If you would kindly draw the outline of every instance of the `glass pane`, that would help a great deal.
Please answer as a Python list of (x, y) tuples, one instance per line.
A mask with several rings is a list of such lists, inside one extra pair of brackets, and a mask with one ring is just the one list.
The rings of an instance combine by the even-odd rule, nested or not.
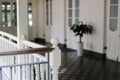
[(79, 25), (79, 19), (75, 19), (75, 24)]
[(50, 23), (52, 26), (52, 0), (50, 0)]
[(79, 9), (76, 9), (75, 12), (75, 17), (79, 17)]
[(52, 11), (52, 2), (50, 2), (50, 8)]
[(52, 17), (50, 20), (50, 24), (52, 25)]
[(11, 5), (9, 3), (7, 6), (7, 10), (11, 10)]
[(30, 12), (32, 10), (32, 6), (29, 6), (28, 9)]
[(69, 19), (68, 22), (69, 27), (73, 26), (72, 25), (72, 19)]
[(69, 17), (72, 17), (72, 9), (69, 9)]
[(2, 5), (2, 10), (5, 10), (5, 5)]
[(32, 13), (29, 13), (28, 15), (29, 23), (28, 21), (29, 26), (32, 26)]
[(28, 16), (30, 21), (32, 20), (32, 14), (30, 12)]
[(49, 25), (49, 21), (48, 20), (50, 19), (46, 18), (46, 25)]
[(7, 13), (7, 25), (10, 26), (11, 26), (11, 13)]
[(29, 27), (31, 27), (33, 23), (32, 16), (32, 3), (28, 3), (28, 23)]
[(118, 0), (110, 0), (110, 4), (118, 4)]
[(50, 23), (52, 26), (52, 10), (50, 13)]
[(76, 0), (75, 5), (77, 7), (79, 7), (79, 0)]
[(72, 8), (72, 0), (68, 0), (69, 2), (68, 1), (69, 7), (70, 8)]
[(46, 5), (46, 10), (48, 10), (48, 2)]
[(13, 11), (15, 8), (14, 4), (12, 7)]
[(16, 3), (13, 3), (12, 6), (13, 10), (17, 9), (16, 8)]
[(17, 2), (13, 3), (13, 11), (16, 15), (17, 9), (16, 7), (17, 7), (16, 3)]
[(52, 19), (52, 11), (50, 11), (50, 16)]
[(110, 6), (110, 17), (118, 17), (118, 6)]
[(4, 25), (5, 21), (5, 13), (2, 13), (2, 25)]
[(117, 19), (110, 19), (110, 30), (112, 31), (116, 31), (117, 29)]
[(46, 12), (46, 16), (48, 19), (49, 15), (48, 11), (46, 11)]

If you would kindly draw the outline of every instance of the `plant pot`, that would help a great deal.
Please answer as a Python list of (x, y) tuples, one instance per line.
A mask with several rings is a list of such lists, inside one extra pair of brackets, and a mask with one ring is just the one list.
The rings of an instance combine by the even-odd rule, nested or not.
[(83, 43), (77, 43), (77, 56), (79, 57), (83, 55)]

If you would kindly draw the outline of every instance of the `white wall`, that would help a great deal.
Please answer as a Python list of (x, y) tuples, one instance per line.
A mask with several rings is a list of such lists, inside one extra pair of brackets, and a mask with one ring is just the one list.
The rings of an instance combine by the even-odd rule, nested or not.
[(44, 30), (44, 26), (45, 28), (44, 23), (44, 10), (43, 12), (44, 6), (44, 0), (36, 0), (38, 1), (35, 0), (36, 4), (37, 4), (36, 7), (36, 12), (37, 12), (36, 16), (36, 20), (37, 26), (36, 24), (37, 30), (36, 28), (37, 33), (36, 31), (37, 34), (37, 37), (43, 38)]
[(33, 11), (33, 24), (32, 28), (29, 29), (30, 32), (29, 37), (31, 37), (32, 35), (33, 39), (37, 37), (43, 38), (44, 30), (44, 21), (43, 16), (44, 18), (43, 13), (44, 15), (43, 8), (43, 4), (44, 6), (43, 1), (44, 0), (34, 0), (32, 1), (33, 7), (32, 5)]
[(35, 38), (38, 31), (36, 31), (37, 25), (36, 27), (37, 23), (37, 16), (39, 15), (36, 15), (38, 10), (37, 9), (37, 5), (38, 1), (33, 0), (29, 0), (29, 2), (32, 2), (32, 11), (33, 17), (32, 15), (33, 25), (29, 27), (28, 28), (28, 39), (30, 40), (34, 40), (34, 38)]
[[(60, 43), (64, 43), (64, 0), (53, 0), (53, 5), (52, 3), (53, 7), (52, 6), (53, 10), (53, 14), (52, 12), (53, 18), (53, 24), (50, 28), (49, 31), (50, 29), (50, 36), (49, 34), (50, 38), (58, 38)], [(37, 37), (43, 38), (43, 34), (46, 34), (46, 38), (47, 37), (47, 33), (45, 33), (47, 29), (45, 28), (47, 27), (49, 27), (45, 25), (45, 21), (43, 21), (47, 19), (43, 18), (46, 16), (44, 12), (46, 11), (44, 11), (45, 9), (45, 0), (43, 3), (43, 0), (38, 0), (36, 4), (37, 4), (37, 13), (36, 20), (37, 18), (36, 22), (37, 21), (36, 25), (37, 27), (36, 32), (37, 30), (36, 34), (37, 32)]]
[[(85, 47), (84, 45), (85, 50), (86, 49), (101, 53), (103, 53), (103, 47), (104, 37), (103, 39), (104, 35), (104, 0), (80, 0), (80, 21), (86, 22), (90, 22), (92, 25), (94, 29), (93, 28), (93, 33), (89, 35), (85, 35), (84, 39), (83, 39)], [(53, 0), (53, 24), (51, 28), (51, 38), (53, 37), (57, 37), (59, 39), (60, 43), (64, 43), (65, 31), (64, 33), (64, 31), (66, 26), (64, 25), (66, 24), (65, 19), (65, 14), (68, 14), (64, 12), (66, 6), (64, 4), (65, 1), (63, 0)], [(39, 8), (38, 14), (39, 12), (38, 16), (39, 20), (38, 24), (39, 22), (38, 26), (39, 24), (38, 34), (41, 38), (43, 33), (43, 27), (41, 26), (45, 26), (44, 25), (42, 21), (43, 20), (41, 11), (41, 9), (42, 11), (41, 6), (43, 4), (39, 3), (39, 7), (38, 10)], [(73, 38), (72, 40), (71, 38), (71, 36), (66, 36), (70, 38), (69, 39), (71, 39), (70, 43), (71, 42), (75, 43), (75, 41), (79, 41), (75, 39), (79, 39), (74, 37)], [(71, 43), (67, 44), (72, 46), (70, 47), (75, 49), (76, 44), (69, 44)], [(68, 27), (66, 31), (70, 31), (68, 29)], [(69, 32), (66, 32), (67, 33), (69, 34)]]
[(60, 40), (58, 41), (63, 44), (64, 42), (64, 23), (65, 25), (64, 16), (64, 0), (53, 0), (53, 25), (51, 29), (52, 30), (51, 33), (51, 37), (56, 37)]
[(104, 38), (103, 40), (104, 30), (104, 0), (80, 0), (80, 20), (85, 22), (89, 21), (92, 25), (94, 29), (93, 28), (93, 32), (92, 35), (88, 35), (88, 36), (84, 38), (85, 45), (85, 49), (89, 49), (94, 51), (96, 52), (103, 53), (103, 42)]

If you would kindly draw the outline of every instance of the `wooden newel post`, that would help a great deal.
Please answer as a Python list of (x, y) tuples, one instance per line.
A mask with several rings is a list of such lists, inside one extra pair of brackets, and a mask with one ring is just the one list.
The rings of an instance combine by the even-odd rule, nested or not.
[(52, 79), (53, 80), (58, 80), (58, 71), (61, 64), (61, 51), (58, 46), (58, 39), (51, 39), (52, 47), (55, 48), (50, 54), (50, 63), (52, 70), (52, 76), (53, 74)]

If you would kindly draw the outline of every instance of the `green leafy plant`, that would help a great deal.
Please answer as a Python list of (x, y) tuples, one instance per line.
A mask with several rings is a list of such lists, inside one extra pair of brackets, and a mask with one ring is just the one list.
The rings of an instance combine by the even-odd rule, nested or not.
[(92, 32), (92, 26), (88, 24), (83, 24), (82, 20), (79, 25), (75, 24), (72, 24), (74, 25), (70, 28), (75, 34), (75, 36), (79, 36), (80, 42), (81, 44), (82, 42), (82, 38), (84, 35), (85, 34), (91, 34)]

